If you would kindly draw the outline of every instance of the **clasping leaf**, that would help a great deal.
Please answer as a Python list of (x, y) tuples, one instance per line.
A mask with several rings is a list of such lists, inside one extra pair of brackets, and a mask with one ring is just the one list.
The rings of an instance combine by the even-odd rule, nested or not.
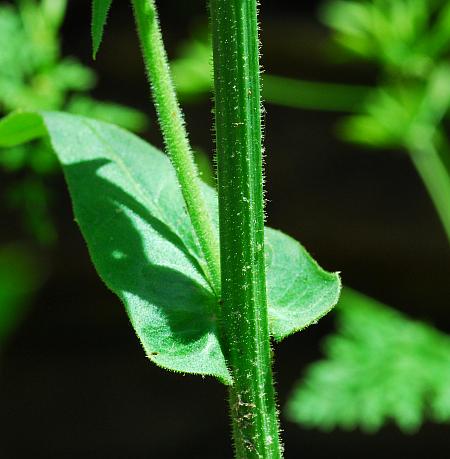
[[(90, 255), (100, 276), (109, 288), (122, 300), (135, 330), (149, 358), (159, 366), (175, 371), (215, 376), (227, 385), (232, 382), (220, 344), (218, 328), (219, 299), (214, 295), (202, 268), (204, 264), (172, 165), (166, 156), (134, 135), (113, 125), (83, 117), (53, 112), (18, 112), (0, 121), (0, 147), (12, 146), (47, 135), (62, 166), (72, 200), (75, 217), (86, 240)], [(270, 327), (273, 337), (278, 340), (315, 322), (330, 310), (338, 300), (340, 289), (339, 277), (322, 270), (299, 243), (278, 231), (266, 228), (266, 261)], [(217, 197), (214, 190), (204, 185), (211, 213), (217, 224)]]

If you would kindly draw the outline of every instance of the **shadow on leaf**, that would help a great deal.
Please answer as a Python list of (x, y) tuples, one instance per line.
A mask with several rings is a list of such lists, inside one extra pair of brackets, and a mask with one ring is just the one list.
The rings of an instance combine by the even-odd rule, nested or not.
[[(156, 218), (141, 203), (115, 183), (114, 163), (101, 159), (63, 166), (73, 200), (75, 214), (88, 245), (91, 256), (98, 272), (109, 288), (123, 300), (132, 323), (150, 358), (165, 367), (181, 371), (212, 374), (212, 370), (206, 367), (219, 364), (211, 361), (221, 360), (220, 366), (224, 365), (222, 352), (218, 343), (216, 319), (214, 313), (216, 300), (202, 274), (199, 263), (188, 251), (181, 238), (162, 221)], [(184, 212), (184, 209), (174, 209), (174, 212)]]

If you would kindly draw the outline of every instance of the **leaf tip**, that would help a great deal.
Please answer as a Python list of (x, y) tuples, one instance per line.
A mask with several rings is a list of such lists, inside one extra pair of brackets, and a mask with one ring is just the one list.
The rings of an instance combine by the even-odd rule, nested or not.
[(106, 23), (108, 14), (112, 1), (113, 0), (93, 0), (92, 5), (92, 21), (91, 25), (92, 45), (92, 54), (93, 60), (96, 60), (97, 55), (103, 38), (104, 30)]

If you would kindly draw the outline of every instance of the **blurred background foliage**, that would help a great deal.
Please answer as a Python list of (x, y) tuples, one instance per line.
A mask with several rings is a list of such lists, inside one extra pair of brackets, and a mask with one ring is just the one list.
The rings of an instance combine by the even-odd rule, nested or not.
[[(82, 115), (86, 115), (116, 123), (128, 129), (139, 132), (145, 129), (147, 122), (145, 115), (134, 109), (117, 104), (97, 101), (87, 94), (96, 85), (96, 77), (94, 71), (80, 63), (76, 58), (61, 56), (60, 31), (67, 6), (67, 0), (21, 0), (15, 5), (1, 4), (0, 9), (0, 109), (4, 115), (14, 110), (63, 110)], [(43, 244), (52, 243), (56, 237), (56, 231), (51, 221), (51, 214), (47, 206), (51, 198), (51, 193), (44, 183), (44, 177), (58, 170), (57, 162), (49, 146), (41, 141), (26, 146), (8, 149), (0, 154), (0, 165), (6, 172), (15, 173), (22, 170), (29, 171), (29, 175), (17, 181), (11, 189), (7, 191), (7, 203), (16, 208), (20, 208), (24, 219), (24, 225)]]
[(25, 312), (30, 298), (42, 283), (44, 274), (42, 269), (37, 266), (36, 261), (25, 247), (11, 245), (0, 247), (0, 352), (6, 343), (9, 337), (14, 331)]
[(287, 413), (291, 419), (311, 427), (317, 427), (328, 431), (336, 427), (351, 429), (358, 427), (369, 433), (375, 432), (387, 421), (394, 420), (405, 433), (413, 433), (420, 427), (426, 415), (436, 422), (450, 422), (450, 338), (423, 322), (413, 321), (387, 306), (345, 287), (338, 309), (338, 326), (337, 333), (326, 338), (323, 347), (327, 359), (313, 364), (307, 371), (303, 380), (295, 390), (287, 408)]
[[(263, 74), (263, 93), (268, 112), (268, 212), (271, 222), (301, 239), (329, 269), (342, 269), (344, 280), (396, 305), (403, 313), (346, 287), (336, 311), (337, 327), (330, 319), (281, 345), (276, 363), (280, 378), (280, 394), (287, 418), (302, 427), (329, 431), (335, 427), (387, 435), (386, 452), (395, 444), (410, 445), (409, 457), (424, 457), (415, 442), (405, 443), (388, 428), (393, 420), (403, 432), (416, 433), (424, 421), (450, 422), (450, 340), (448, 332), (450, 209), (450, 149), (447, 141), (450, 94), (450, 3), (446, 0), (330, 0), (293, 7), (268, 1), (263, 10), (265, 60), (268, 71)], [(33, 447), (12, 443), (2, 457), (14, 458), (38, 451), (46, 457), (146, 457), (158, 437), (163, 448), (154, 452), (168, 458), (171, 445), (182, 444), (187, 457), (228, 457), (230, 452), (217, 446), (228, 424), (225, 411), (216, 413), (224, 393), (189, 377), (172, 376), (145, 366), (126, 325), (122, 336), (113, 333), (114, 324), (127, 321), (111, 305), (115, 300), (98, 287), (87, 257), (69, 218), (54, 156), (46, 142), (34, 142), (24, 147), (0, 151), (3, 233), (0, 248), (0, 351), (7, 355), (7, 342), (19, 349), (13, 356), (26, 367), (16, 375), (12, 356), (10, 385), (0, 385), (12, 401), (0, 401), (9, 432), (21, 432), (24, 415), (39, 424), (60, 398), (53, 394), (53, 383), (68, 387), (63, 399), (74, 420), (47, 446), (37, 425)], [(89, 56), (89, 21), (77, 9), (89, 14), (90, 1), (44, 0), (19, 0), (0, 3), (0, 108), (2, 115), (17, 109), (63, 110), (111, 121), (160, 142), (154, 126), (140, 110), (146, 109), (145, 84), (137, 52), (122, 26), (119, 4), (110, 16), (116, 39), (99, 56), (98, 68), (119, 80), (113, 85), (102, 80), (99, 89), (94, 71), (71, 56), (74, 50)], [(211, 108), (211, 50), (204, 12), (204, 1), (182, 2), (160, 2), (163, 28), (166, 24), (175, 82), (186, 111), (202, 176), (211, 185), (214, 181), (206, 114)], [(329, 457), (327, 445), (347, 456), (376, 453), (382, 450), (379, 440), (357, 433), (349, 440), (337, 433), (322, 435), (286, 424), (287, 457), (298, 457), (308, 447), (312, 457)], [(424, 184), (442, 226), (428, 226), (433, 217), (410, 191), (408, 177), (394, 174), (408, 169), (398, 167), (399, 150), (407, 154)], [(39, 352), (16, 344), (27, 337), (32, 349), (36, 336), (62, 351), (48, 367)], [(33, 372), (29, 384), (39, 396), (39, 417), (33, 417), (27, 404), (20, 404), (27, 372)], [(78, 390), (82, 380), (95, 377), (95, 371), (105, 371), (87, 383), (93, 392), (86, 402)], [(72, 340), (76, 357), (69, 357), (61, 342)], [(373, 153), (387, 158), (372, 173)], [(54, 420), (45, 420), (42, 429), (62, 429)], [(45, 322), (58, 311), (54, 304), (62, 304), (53, 328)], [(316, 349), (318, 340), (325, 335), (322, 356)], [(325, 136), (333, 128), (341, 143)], [(63, 435), (65, 431), (78, 438), (79, 446)], [(140, 439), (148, 436), (139, 431), (155, 433), (143, 445)], [(292, 392), (293, 380), (302, 371), (303, 375)], [(380, 186), (363, 194), (378, 178)], [(449, 430), (437, 431), (445, 443)], [(44, 311), (34, 316), (30, 305)], [(126, 103), (104, 102), (117, 97)], [(204, 444), (207, 431), (212, 450)], [(214, 408), (202, 408), (201, 398)], [(374, 194), (379, 200), (363, 201)], [(147, 426), (153, 412), (156, 420)]]
[[(0, 112), (4, 115), (15, 110), (62, 110), (113, 122), (136, 132), (142, 132), (147, 126), (147, 117), (137, 110), (116, 103), (96, 101), (88, 93), (96, 84), (96, 76), (93, 70), (81, 64), (76, 58), (61, 56), (60, 30), (67, 7), (67, 0), (19, 0), (14, 5), (0, 4)], [(47, 183), (51, 175), (60, 173), (58, 164), (50, 146), (46, 141), (39, 140), (28, 145), (5, 149), (0, 152), (0, 166), (6, 174), (10, 174), (16, 179), (4, 190), (3, 203), (20, 214), (24, 232), (28, 233), (40, 245), (50, 245), (55, 243), (58, 231), (53, 221), (51, 208), (53, 190)], [(0, 246), (0, 337), (5, 338), (9, 331), (13, 331), (17, 321), (23, 314), (25, 305), (30, 299), (30, 294), (35, 290), (42, 271), (31, 248)], [(4, 342), (0, 339), (0, 349)]]

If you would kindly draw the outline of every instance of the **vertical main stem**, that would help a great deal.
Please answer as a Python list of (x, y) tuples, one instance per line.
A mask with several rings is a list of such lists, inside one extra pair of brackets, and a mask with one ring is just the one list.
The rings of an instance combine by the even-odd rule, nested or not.
[(171, 78), (170, 70), (159, 24), (157, 12), (154, 0), (132, 0), (138, 32), (147, 71), (151, 85), (156, 108), (168, 153), (174, 166), (181, 189), (194, 230), (206, 262), (203, 268), (210, 283), (217, 296), (220, 296), (220, 264), (218, 240), (200, 186), (200, 181), (190, 145), (188, 139), (184, 121)]
[(236, 458), (281, 458), (281, 450), (271, 364), (271, 352), (268, 325), (265, 277), (263, 188), (259, 48), (256, 0), (211, 0), (210, 5), (212, 21), (216, 116), (217, 158), (219, 201), (222, 286), (222, 336), (226, 357), (233, 379), (233, 384), (230, 388), (230, 405)]

